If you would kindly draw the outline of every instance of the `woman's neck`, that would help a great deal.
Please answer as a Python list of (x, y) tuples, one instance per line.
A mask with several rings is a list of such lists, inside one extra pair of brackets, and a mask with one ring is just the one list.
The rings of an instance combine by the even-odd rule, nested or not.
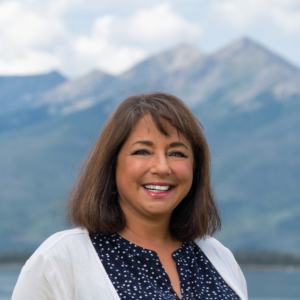
[(131, 217), (126, 217), (126, 225), (124, 229), (118, 233), (119, 235), (133, 243), (148, 249), (159, 247), (169, 244), (174, 242), (171, 236), (169, 228), (169, 218), (164, 218), (152, 220), (150, 219), (140, 219), (133, 216), (129, 216)]

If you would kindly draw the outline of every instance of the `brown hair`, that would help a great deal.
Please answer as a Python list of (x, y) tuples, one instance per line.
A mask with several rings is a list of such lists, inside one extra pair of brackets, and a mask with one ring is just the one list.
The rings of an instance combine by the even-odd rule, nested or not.
[(168, 136), (165, 125), (165, 120), (189, 140), (193, 148), (194, 160), (194, 169), (192, 186), (188, 194), (173, 211), (170, 222), (170, 230), (173, 238), (181, 241), (190, 240), (212, 234), (221, 228), (221, 222), (217, 206), (215, 202), (210, 183), (210, 155), (208, 145), (204, 135), (202, 125), (181, 100), (173, 95), (162, 93), (153, 93), (132, 96), (123, 101), (109, 119), (97, 141), (86, 159), (78, 179), (67, 198), (67, 224), (84, 227), (90, 232), (96, 232), (106, 234), (110, 234), (118, 232), (124, 228), (126, 223), (125, 216), (120, 207), (116, 190), (115, 175), (118, 153), (137, 122), (146, 115), (150, 115), (160, 132)]

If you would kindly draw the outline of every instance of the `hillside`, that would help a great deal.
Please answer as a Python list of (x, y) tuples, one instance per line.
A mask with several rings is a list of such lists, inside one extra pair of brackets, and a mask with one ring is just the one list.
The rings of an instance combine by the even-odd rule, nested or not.
[(66, 81), (67, 79), (56, 71), (54, 71), (47, 74), (26, 76), (0, 76), (0, 117), (7, 114), (29, 108), (32, 102), (43, 93)]
[(30, 108), (8, 113), (0, 120), (0, 206), (0, 238), (6, 242), (0, 245), (0, 251), (17, 250), (31, 251), (43, 240), (52, 233), (63, 228), (59, 218), (53, 219), (54, 214), (76, 176), (79, 165), (98, 135), (102, 125), (119, 102), (133, 93), (145, 91), (164, 91), (179, 95), (192, 109), (204, 126), (212, 153), (213, 167), (213, 184), (223, 217), (223, 230), (217, 237), (233, 250), (244, 249), (264, 249), (288, 252), (299, 252), (300, 240), (297, 230), (300, 226), (300, 207), (299, 196), (300, 161), (299, 157), (300, 143), (300, 70), (264, 47), (248, 39), (242, 39), (213, 54), (203, 54), (192, 46), (184, 45), (149, 58), (118, 77), (111, 76), (100, 71), (96, 71), (73, 81), (65, 81), (41, 93), (32, 102)]

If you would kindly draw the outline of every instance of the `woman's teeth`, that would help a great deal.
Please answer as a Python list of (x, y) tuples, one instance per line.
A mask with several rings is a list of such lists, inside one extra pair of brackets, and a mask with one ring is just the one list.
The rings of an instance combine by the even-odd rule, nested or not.
[(167, 191), (171, 189), (171, 186), (169, 185), (164, 186), (152, 185), (145, 185), (144, 187), (148, 190), (153, 192), (158, 193), (165, 191)]

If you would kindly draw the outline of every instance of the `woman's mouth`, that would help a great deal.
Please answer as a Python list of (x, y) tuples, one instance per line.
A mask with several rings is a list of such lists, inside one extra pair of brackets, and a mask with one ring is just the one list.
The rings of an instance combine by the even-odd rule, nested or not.
[(143, 185), (143, 187), (146, 193), (151, 196), (154, 197), (164, 197), (170, 194), (174, 188), (174, 186), (172, 185), (155, 185), (145, 184), (147, 185)]
[(159, 193), (167, 191), (171, 189), (171, 185), (160, 186), (158, 185), (145, 185), (144, 188), (150, 191), (157, 193)]

